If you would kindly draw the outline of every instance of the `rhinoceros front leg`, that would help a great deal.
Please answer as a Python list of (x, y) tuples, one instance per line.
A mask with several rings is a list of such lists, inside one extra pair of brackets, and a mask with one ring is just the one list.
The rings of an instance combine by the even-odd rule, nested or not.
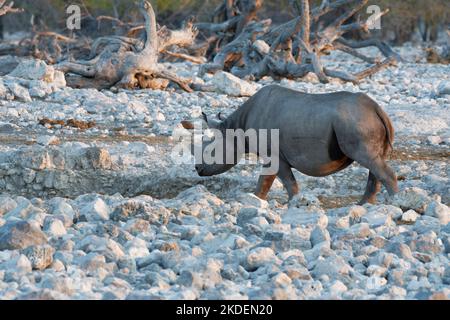
[(289, 199), (290, 200), (296, 195), (299, 193), (299, 187), (295, 178), (293, 174), (292, 169), (288, 163), (280, 159), (280, 165), (278, 173), (278, 176), (288, 193)]
[(274, 181), (276, 177), (276, 175), (260, 175), (258, 182), (257, 187), (255, 194), (257, 197), (263, 200), (266, 200), (269, 191), (272, 186)]
[(256, 191), (255, 195), (261, 199), (266, 200), (269, 191), (276, 177), (278, 177), (287, 191), (289, 196), (289, 200), (299, 193), (299, 188), (296, 180), (288, 163), (280, 159), (279, 169), (277, 175), (260, 175), (258, 182)]

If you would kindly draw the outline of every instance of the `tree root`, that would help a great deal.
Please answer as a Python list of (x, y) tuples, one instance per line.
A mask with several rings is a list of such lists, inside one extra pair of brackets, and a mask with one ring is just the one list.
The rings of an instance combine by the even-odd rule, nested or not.
[(6, 0), (0, 0), (0, 16), (5, 15), (8, 13), (16, 13), (21, 12), (24, 10), (20, 8), (14, 8), (14, 2), (10, 2), (9, 4), (5, 4), (6, 2)]
[(168, 51), (170, 50), (166, 50), (162, 52), (163, 54), (167, 55), (176, 59), (180, 59), (182, 60), (189, 61), (196, 64), (202, 64), (206, 63), (206, 58), (202, 57), (197, 57), (182, 53), (174, 52)]
[(442, 51), (442, 53), (438, 53), (435, 49), (431, 48), (424, 49), (427, 55), (426, 59), (427, 59), (428, 64), (429, 63), (450, 64), (450, 29), (448, 30), (447, 31), (447, 41), (445, 46)]
[(174, 46), (185, 46), (192, 45), (196, 35), (196, 31), (192, 24), (188, 22), (183, 29), (174, 31), (164, 28), (157, 31), (156, 19), (154, 11), (150, 3), (146, 1), (141, 1), (139, 9), (145, 18), (145, 26), (146, 36), (143, 42), (141, 40), (127, 37), (114, 36), (98, 38), (92, 45), (91, 54), (92, 59), (85, 61), (65, 61), (56, 65), (57, 69), (67, 73), (72, 73), (97, 80), (93, 84), (101, 84), (101, 86), (130, 88), (143, 88), (162, 89), (166, 88), (170, 81), (175, 83), (186, 91), (191, 92), (190, 81), (182, 78), (164, 68), (158, 61), (158, 56), (160, 52)]
[[(309, 72), (314, 72), (322, 83), (328, 82), (330, 77), (352, 82), (358, 82), (389, 66), (403, 60), (387, 43), (371, 37), (361, 41), (348, 40), (343, 37), (346, 33), (359, 29), (369, 37), (372, 24), (386, 14), (389, 10), (382, 11), (376, 16), (367, 21), (356, 20), (348, 22), (352, 18), (368, 4), (368, 0), (339, 0), (333, 1), (323, 0), (320, 6), (311, 9), (309, 0), (290, 0), (289, 2), (298, 15), (295, 19), (276, 27), (270, 29), (270, 22), (254, 32), (248, 30), (261, 22), (251, 22), (239, 33), (235, 32), (232, 41), (217, 48), (218, 51), (210, 63), (204, 65), (200, 68), (199, 77), (207, 72), (212, 73), (222, 70), (228, 71), (241, 78), (258, 79), (267, 75), (278, 77), (296, 78), (305, 76)], [(366, 69), (356, 74), (350, 74), (344, 71), (327, 69), (321, 62), (321, 56), (329, 54), (333, 50), (339, 50), (372, 65)], [(226, 6), (231, 3), (226, 1), (217, 11), (228, 18), (220, 23), (197, 24), (200, 30), (207, 30), (212, 33), (227, 32), (232, 31), (238, 19), (233, 6)], [(385, 58), (384, 60), (367, 56), (356, 49), (375, 46)], [(343, 8), (347, 8), (334, 20), (325, 24), (319, 23), (320, 17)]]

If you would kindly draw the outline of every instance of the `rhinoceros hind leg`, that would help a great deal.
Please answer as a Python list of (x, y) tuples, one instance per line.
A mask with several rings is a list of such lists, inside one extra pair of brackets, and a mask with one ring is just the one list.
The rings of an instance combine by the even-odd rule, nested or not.
[(369, 175), (365, 193), (362, 199), (359, 203), (359, 205), (364, 205), (362, 204), (368, 203), (375, 204), (376, 202), (376, 196), (379, 192), (381, 189), (381, 183), (375, 176), (372, 172), (369, 172)]
[(374, 159), (369, 161), (359, 161), (355, 159), (359, 163), (370, 170), (370, 171), (375, 177), (378, 180), (385, 186), (390, 196), (394, 196), (398, 192), (398, 188), (397, 177), (393, 171), (381, 157), (378, 157)]

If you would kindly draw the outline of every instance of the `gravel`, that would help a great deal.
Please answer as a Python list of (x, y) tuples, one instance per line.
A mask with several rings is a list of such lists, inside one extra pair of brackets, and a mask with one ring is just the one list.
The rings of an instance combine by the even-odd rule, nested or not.
[[(243, 164), (218, 177), (199, 178), (191, 164), (177, 164), (172, 157), (177, 134), (186, 134), (179, 124), (181, 120), (201, 118), (201, 112), (229, 114), (244, 102), (254, 89), (276, 82), (269, 77), (255, 83), (237, 81), (226, 74), (205, 78), (206, 83), (212, 81), (220, 92), (197, 92), (190, 94), (172, 89), (168, 91), (70, 89), (56, 71), (39, 61), (25, 61), (14, 73), (0, 77), (0, 299), (340, 299), (425, 299), (450, 296), (450, 228), (448, 158), (450, 138), (450, 97), (447, 93), (450, 73), (448, 66), (418, 63), (413, 60), (380, 72), (358, 85), (333, 80), (328, 84), (320, 84), (311, 75), (308, 81), (280, 80), (281, 85), (308, 92), (363, 91), (379, 102), (393, 120), (399, 154), (390, 162), (398, 175), (401, 192), (391, 199), (383, 189), (376, 205), (355, 205), (366, 183), (367, 171), (356, 164), (332, 176), (315, 178), (294, 173), (302, 188), (301, 195), (289, 203), (280, 181), (275, 181), (267, 202), (252, 195), (260, 167), (252, 164)], [(362, 68), (356, 62), (348, 65), (343, 55), (334, 53), (325, 61), (328, 68)], [(187, 63), (170, 64), (178, 74), (195, 77), (198, 67)], [(420, 48), (405, 46), (397, 50), (409, 57), (420, 54)], [(233, 84), (219, 90), (226, 80)], [(58, 120), (52, 124), (43, 120)]]

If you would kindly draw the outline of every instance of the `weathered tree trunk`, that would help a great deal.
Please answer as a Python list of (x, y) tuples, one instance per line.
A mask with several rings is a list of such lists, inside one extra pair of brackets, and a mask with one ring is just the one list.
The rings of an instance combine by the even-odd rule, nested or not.
[(0, 40), (3, 40), (4, 34), (3, 36), (4, 32), (4, 27), (3, 20), (0, 15)]
[(13, 13), (22, 12), (22, 9), (18, 8), (14, 8), (14, 2), (10, 2), (9, 4), (6, 4), (6, 0), (0, 0), (0, 16), (4, 15), (8, 13)]
[(210, 37), (214, 37), (214, 40), (210, 42), (209, 58), (213, 58), (220, 50), (238, 38), (244, 31), (249, 24), (258, 20), (257, 15), (263, 4), (263, 0), (224, 0), (216, 9), (212, 17), (219, 17), (219, 21), (208, 23), (197, 23), (196, 26), (200, 32), (206, 33)]
[[(4, 27), (3, 22), (2, 16), (7, 14), (8, 13), (16, 13), (24, 11), (20, 8), (14, 8), (14, 2), (10, 2), (9, 4), (6, 4), (6, 0), (0, 0), (0, 40), (3, 40)], [(1, 45), (0, 46), (0, 54), (7, 54), (11, 52), (15, 51), (14, 48), (7, 44), (5, 45), (7, 46)]]
[(438, 53), (438, 51), (432, 48), (429, 48), (425, 49), (425, 50), (427, 54), (427, 62), (430, 63), (450, 64), (450, 29), (446, 31), (446, 43), (443, 48), (442, 53)]
[(66, 45), (77, 44), (80, 48), (87, 45), (82, 41), (78, 41), (55, 32), (41, 32), (33, 31), (31, 37), (29, 37), (22, 39), (16, 49), (16, 54), (26, 56), (30, 55), (34, 57), (45, 61), (50, 64), (54, 64), (62, 58), (62, 54)]
[(271, 22), (269, 19), (261, 22), (253, 22), (246, 26), (237, 38), (222, 48), (218, 54), (214, 57), (213, 62), (203, 65), (200, 69), (199, 75), (202, 75), (208, 72), (214, 72), (226, 69), (243, 64), (243, 58), (247, 59), (248, 44), (254, 42), (257, 35), (266, 32)]
[[(162, 89), (166, 87), (170, 81), (177, 83), (181, 88), (187, 91), (193, 91), (189, 86), (190, 81), (181, 78), (164, 68), (158, 61), (158, 54), (174, 45), (191, 45), (197, 33), (190, 23), (182, 30), (173, 31), (163, 28), (158, 32), (154, 10), (149, 2), (143, 0), (140, 4), (140, 11), (144, 15), (146, 36), (143, 44), (137, 39), (116, 36), (100, 38), (95, 41), (92, 47), (92, 59), (85, 61), (66, 61), (56, 65), (56, 68), (66, 73), (73, 73), (97, 80), (89, 84), (100, 83), (102, 88), (114, 86), (128, 88), (145, 88)], [(97, 49), (107, 43), (98, 55)]]
[(443, 56), (444, 58), (449, 60), (450, 62), (450, 29), (448, 29), (446, 33), (447, 33), (447, 36), (446, 45), (443, 52)]
[[(203, 66), (200, 70), (200, 75), (206, 72), (215, 72), (219, 70), (229, 71), (238, 76), (253, 79), (257, 79), (267, 75), (292, 78), (302, 77), (311, 72), (315, 73), (321, 82), (326, 83), (329, 77), (335, 77), (347, 81), (357, 82), (390, 65), (402, 59), (385, 42), (371, 38), (359, 41), (345, 39), (344, 35), (355, 30), (359, 30), (369, 35), (371, 24), (386, 14), (387, 10), (365, 22), (352, 18), (368, 4), (368, 0), (339, 0), (333, 1), (323, 0), (320, 6), (311, 8), (309, 0), (290, 0), (289, 2), (298, 16), (292, 20), (269, 30), (270, 23), (253, 34), (249, 29), (255, 26), (255, 22), (250, 23), (239, 34), (235, 33), (232, 41), (226, 45), (217, 47), (217, 52), (212, 62)], [(329, 54), (330, 50), (339, 50), (373, 65), (363, 71), (356, 74), (350, 74), (344, 71), (327, 69), (322, 63), (321, 56)], [(218, 34), (230, 32), (240, 15), (235, 15), (233, 9), (224, 15), (229, 19), (221, 23), (211, 24), (199, 24), (199, 28)], [(370, 46), (376, 46), (385, 57), (384, 61), (363, 55), (357, 49)], [(334, 20), (325, 23), (319, 20), (325, 15), (332, 15), (333, 12), (339, 12)], [(225, 11), (229, 2), (225, 2), (219, 9)]]

